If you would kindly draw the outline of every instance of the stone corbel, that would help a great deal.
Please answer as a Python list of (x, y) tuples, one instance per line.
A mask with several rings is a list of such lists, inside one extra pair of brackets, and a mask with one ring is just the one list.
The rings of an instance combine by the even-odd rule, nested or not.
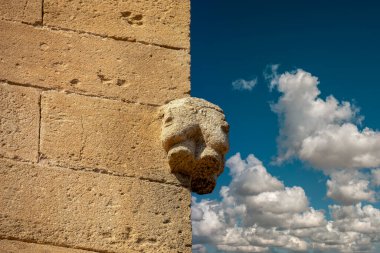
[(172, 101), (162, 107), (163, 113), (162, 132), (161, 137), (163, 146), (167, 154), (169, 164), (171, 169), (171, 173), (179, 173), (189, 176), (191, 180), (191, 190), (199, 194), (211, 193), (216, 185), (216, 179), (224, 170), (225, 155), (229, 148), (228, 134), (229, 130), (229, 126), (225, 119), (225, 116), (221, 108), (209, 102), (202, 99), (192, 97), (188, 97)]

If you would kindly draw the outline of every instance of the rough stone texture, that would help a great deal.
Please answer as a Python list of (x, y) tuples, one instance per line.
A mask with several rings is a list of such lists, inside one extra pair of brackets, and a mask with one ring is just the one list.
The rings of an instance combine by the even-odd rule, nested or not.
[(188, 96), (190, 87), (189, 76), (189, 54), (184, 50), (174, 50), (137, 43), (107, 39), (89, 35), (43, 29), (37, 29), (31, 26), (0, 20), (0, 79), (25, 84), (30, 84), (41, 87), (56, 89), (62, 89), (78, 93), (117, 98), (132, 101), (153, 104), (162, 104), (173, 99)]
[(37, 161), (38, 155), (38, 145), (39, 123), (40, 114), (39, 109), (39, 101), (40, 93), (34, 89), (23, 87), (11, 86), (0, 82), (0, 156), (17, 159), (33, 161)]
[(229, 126), (225, 119), (224, 112), (217, 106), (200, 98), (184, 98), (175, 100), (162, 107), (163, 115), (162, 132), (161, 137), (164, 148), (167, 151), (169, 162), (172, 172), (177, 173), (182, 173), (191, 177), (191, 189), (200, 194), (211, 193), (216, 184), (216, 178), (223, 172), (225, 156), (229, 148), (228, 134), (229, 130)]
[(0, 253), (61, 253), (83, 253), (87, 252), (110, 253), (140, 252), (165, 253), (191, 252), (190, 189), (190, 176), (174, 169), (172, 174), (160, 138), (163, 114), (160, 106), (178, 98), (188, 97), (190, 90), (189, 18), (190, 0), (0, 0)]
[(159, 138), (161, 123), (157, 107), (126, 103), (72, 94), (67, 94), (56, 92), (44, 92), (42, 96), (41, 138), (40, 145), (42, 162), (47, 161), (51, 164), (69, 167), (81, 167), (102, 169), (122, 173), (127, 175), (175, 183), (179, 183), (177, 178), (169, 172), (170, 170), (166, 160), (166, 155)]
[(190, 0), (142, 0), (140, 1), (132, 0), (50, 0), (44, 0), (44, 23), (54, 26), (83, 31), (91, 32), (108, 36), (129, 38), (144, 42), (188, 49), (190, 45), (189, 38), (190, 7)]
[(68, 169), (52, 168), (0, 159), (0, 238), (12, 238), (18, 240), (85, 249), (96, 251), (111, 252), (191, 252), (190, 195), (189, 191), (185, 188), (125, 177), (118, 177), (90, 172), (75, 171)]
[(97, 253), (93, 251), (88, 251), (76, 249), (66, 248), (49, 245), (43, 245), (39, 244), (22, 242), (18, 241), (10, 240), (0, 240), (0, 253)]
[(0, 0), (0, 18), (12, 20), (21, 21), (28, 23), (34, 24), (42, 22), (42, 0)]

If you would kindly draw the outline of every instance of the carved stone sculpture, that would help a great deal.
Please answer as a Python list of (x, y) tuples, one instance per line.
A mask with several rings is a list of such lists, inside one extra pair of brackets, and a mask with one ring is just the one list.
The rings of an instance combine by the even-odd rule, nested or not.
[(217, 106), (202, 99), (191, 97), (173, 100), (163, 107), (162, 141), (163, 146), (167, 153), (171, 172), (185, 174), (191, 178), (191, 190), (199, 194), (204, 194), (212, 192), (216, 184), (216, 179), (223, 171), (224, 167), (225, 155), (229, 148), (228, 134), (229, 130), (229, 126), (225, 119), (223, 111)]

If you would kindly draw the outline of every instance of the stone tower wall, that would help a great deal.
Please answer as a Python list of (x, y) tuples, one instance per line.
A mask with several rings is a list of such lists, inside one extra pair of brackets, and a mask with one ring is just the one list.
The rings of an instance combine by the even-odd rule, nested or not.
[(190, 18), (190, 0), (0, 0), (0, 252), (191, 252), (190, 194), (187, 179), (177, 177), (170, 173), (166, 155), (160, 140), (161, 122), (159, 107), (173, 99), (189, 96), (190, 86), (189, 26)]

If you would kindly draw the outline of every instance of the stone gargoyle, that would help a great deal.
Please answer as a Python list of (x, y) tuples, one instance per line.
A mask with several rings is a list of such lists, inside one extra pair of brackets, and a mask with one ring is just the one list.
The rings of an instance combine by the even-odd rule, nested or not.
[(188, 97), (172, 101), (162, 107), (163, 111), (162, 135), (161, 135), (163, 146), (167, 153), (169, 163), (172, 173), (180, 173), (189, 176), (191, 180), (191, 190), (199, 194), (204, 194), (212, 192), (216, 184), (217, 177), (223, 172), (224, 168), (225, 155), (229, 148), (228, 134), (229, 130), (229, 126), (225, 119), (225, 116), (221, 108), (209, 102), (202, 99), (192, 97)]

